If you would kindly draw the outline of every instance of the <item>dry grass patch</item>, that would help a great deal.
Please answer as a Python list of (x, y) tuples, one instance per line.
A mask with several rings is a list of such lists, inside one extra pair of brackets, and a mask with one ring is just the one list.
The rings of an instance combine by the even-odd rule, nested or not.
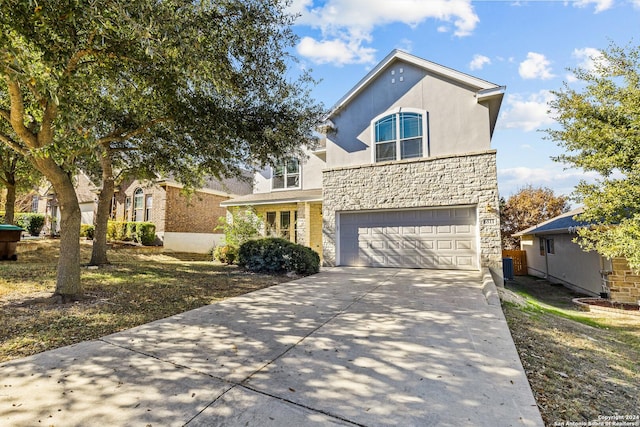
[(630, 417), (625, 421), (640, 426), (640, 396), (640, 318), (626, 317), (602, 317), (602, 314), (578, 311), (571, 305), (571, 299), (578, 296), (565, 288), (551, 285), (547, 282), (528, 277), (517, 277), (515, 283), (511, 282), (506, 287), (525, 297), (527, 302), (523, 305), (504, 303), (503, 308), (524, 368), (546, 425), (570, 425), (576, 423), (602, 422), (602, 417), (619, 415)]
[[(59, 254), (59, 242), (52, 240), (22, 241), (18, 247), (18, 262), (0, 262), (0, 322), (3, 326), (0, 332), (0, 362), (99, 337), (209, 304), (220, 300), (291, 280), (285, 276), (273, 276), (248, 273), (231, 266), (222, 265), (208, 261), (192, 261), (201, 257), (178, 254), (156, 253), (152, 250), (129, 248), (111, 249), (108, 254), (111, 264), (98, 269), (83, 268), (81, 273), (85, 296), (81, 301), (68, 304), (56, 304), (49, 299), (55, 287), (56, 264)], [(83, 242), (81, 252), (82, 262), (89, 263), (91, 248), (90, 243)]]

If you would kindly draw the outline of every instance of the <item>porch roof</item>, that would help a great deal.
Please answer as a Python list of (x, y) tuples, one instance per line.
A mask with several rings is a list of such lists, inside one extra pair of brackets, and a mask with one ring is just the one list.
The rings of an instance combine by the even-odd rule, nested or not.
[(295, 190), (277, 191), (266, 193), (259, 193), (242, 196), (227, 200), (220, 203), (222, 207), (259, 205), (272, 204), (290, 203), (305, 202), (322, 201), (322, 189), (311, 189), (309, 190)]

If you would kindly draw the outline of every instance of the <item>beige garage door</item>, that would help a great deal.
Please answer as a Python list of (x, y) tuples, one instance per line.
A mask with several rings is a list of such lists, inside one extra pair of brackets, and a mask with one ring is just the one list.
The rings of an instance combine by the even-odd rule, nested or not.
[(478, 270), (476, 213), (474, 207), (455, 208), (362, 212), (356, 213), (339, 213), (339, 257), (341, 265), (357, 266), (450, 269)]

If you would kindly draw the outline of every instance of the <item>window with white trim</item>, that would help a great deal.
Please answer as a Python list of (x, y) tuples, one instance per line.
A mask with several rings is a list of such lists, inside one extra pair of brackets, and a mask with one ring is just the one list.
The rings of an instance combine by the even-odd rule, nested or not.
[(374, 130), (374, 141), (375, 145), (374, 158), (374, 162), (392, 161), (420, 157), (424, 154), (425, 125), (426, 112), (425, 115), (415, 112), (399, 112), (387, 115), (376, 121), (373, 126)]
[(144, 207), (144, 196), (143, 191), (140, 187), (134, 191), (133, 206), (133, 221), (138, 222), (143, 221)]
[(272, 168), (272, 189), (295, 189), (300, 188), (300, 165), (298, 159), (290, 159)]

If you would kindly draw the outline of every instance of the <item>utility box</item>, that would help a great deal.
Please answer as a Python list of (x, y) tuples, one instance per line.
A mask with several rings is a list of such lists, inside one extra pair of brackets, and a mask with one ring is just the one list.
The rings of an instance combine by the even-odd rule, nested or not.
[(21, 239), (21, 235), (24, 230), (20, 227), (8, 224), (0, 224), (0, 260), (17, 260), (17, 256), (16, 252), (17, 244)]

